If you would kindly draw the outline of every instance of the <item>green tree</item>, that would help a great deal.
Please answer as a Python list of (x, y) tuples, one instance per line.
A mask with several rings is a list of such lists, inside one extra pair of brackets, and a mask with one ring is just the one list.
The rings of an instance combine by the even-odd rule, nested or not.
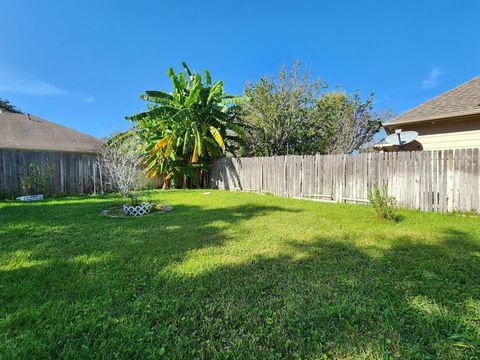
[(264, 156), (292, 154), (298, 153), (299, 149), (304, 141), (304, 127), (314, 105), (314, 101), (326, 85), (318, 79), (311, 80), (308, 70), (303, 72), (300, 61), (295, 61), (291, 68), (282, 67), (278, 75), (270, 77), (264, 75), (258, 82), (245, 85), (245, 94), (249, 100), (241, 105), (241, 116), (245, 123), (246, 135), (243, 155)]
[(0, 110), (7, 111), (7, 112), (23, 114), (23, 112), (19, 109), (10, 103), (8, 100), (0, 98)]
[(310, 114), (307, 118), (305, 126), (306, 132), (305, 136), (306, 140), (300, 150), (302, 153), (309, 154), (317, 153), (326, 154), (348, 154), (358, 150), (365, 146), (372, 141), (375, 134), (380, 130), (382, 121), (388, 118), (389, 114), (386, 112), (377, 113), (373, 108), (374, 100), (374, 94), (371, 94), (363, 101), (359, 92), (348, 94), (342, 91), (331, 91), (322, 94), (320, 98), (315, 100)]
[(264, 156), (294, 154), (327, 154), (350, 153), (358, 150), (373, 139), (373, 137), (380, 129), (381, 121), (387, 118), (387, 113), (376, 113), (373, 108), (374, 94), (369, 95), (363, 102), (359, 92), (348, 94), (342, 91), (327, 91), (327, 85), (318, 79), (312, 79), (308, 71), (302, 71), (301, 63), (297, 60), (290, 69), (282, 68), (276, 77), (262, 77), (258, 82), (246, 85), (245, 93), (249, 100), (241, 105), (239, 113), (245, 123), (246, 135), (242, 155), (251, 156)]
[(164, 183), (167, 188), (173, 180), (173, 185), (194, 186), (199, 186), (206, 181), (205, 176), (208, 170), (208, 163), (211, 159), (221, 157), (227, 152), (234, 152), (242, 130), (235, 122), (232, 106), (241, 101), (239, 97), (229, 95), (224, 92), (222, 81), (212, 82), (209, 70), (204, 70), (204, 80), (199, 73), (190, 71), (187, 65), (183, 63), (184, 71), (177, 75), (171, 67), (167, 73), (171, 79), (173, 87), (173, 93), (161, 91), (150, 90), (141, 95), (142, 99), (148, 102), (146, 111), (126, 118), (136, 123), (135, 130), (140, 136), (144, 144), (143, 148), (146, 171), (149, 176), (161, 175), (164, 179)]

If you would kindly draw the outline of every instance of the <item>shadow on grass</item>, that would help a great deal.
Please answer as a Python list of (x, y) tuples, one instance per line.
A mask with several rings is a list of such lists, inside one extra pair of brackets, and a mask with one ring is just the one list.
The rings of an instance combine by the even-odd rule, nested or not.
[(66, 203), (53, 203), (17, 204), (17, 206), (0, 208), (0, 234), (5, 239), (0, 245), (1, 252), (22, 251), (32, 251), (34, 255), (45, 261), (52, 252), (52, 245), (78, 245), (67, 247), (73, 252), (62, 252), (62, 258), (88, 254), (103, 250), (116, 251), (116, 245), (131, 246), (132, 253), (139, 253), (133, 248), (143, 247), (145, 241), (155, 241), (158, 247), (169, 248), (180, 254), (187, 251), (208, 246), (220, 245), (228, 239), (223, 230), (255, 217), (278, 212), (300, 212), (298, 210), (279, 207), (250, 204), (226, 207), (208, 208), (192, 205), (175, 205), (171, 212), (147, 217), (114, 219), (100, 216), (100, 211), (118, 203), (119, 199), (110, 199), (100, 202), (73, 201)]
[[(192, 274), (174, 273), (169, 268), (183, 263), (192, 251), (204, 248), (221, 249), (225, 242), (234, 239), (230, 232), (233, 227), (248, 233), (248, 227), (241, 227), (244, 221), (273, 212), (292, 211), (279, 207), (251, 205), (206, 209), (196, 206), (179, 205), (163, 217), (114, 221), (87, 215), (82, 219), (81, 214), (101, 210), (105, 203), (59, 205), (61, 216), (50, 214), (48, 207), (36, 206), (45, 213), (35, 219), (29, 207), (22, 210), (27, 227), (18, 226), (18, 217), (3, 216), (1, 255), (18, 256), (15, 267), (2, 266), (0, 273), (2, 318), (0, 325), (0, 353), (6, 356), (97, 357), (145, 358), (166, 355), (170, 358), (292, 358), (316, 358), (324, 355), (335, 358), (474, 358), (479, 356), (480, 272), (480, 247), (477, 239), (457, 229), (445, 228), (438, 243), (427, 245), (407, 236), (388, 238), (393, 245), (387, 249), (361, 248), (349, 237), (318, 237), (313, 240), (286, 239), (287, 250), (272, 257), (246, 258), (244, 262), (205, 267)], [(35, 226), (47, 226), (35, 233)], [(159, 233), (152, 233), (155, 224)]]
[[(454, 230), (447, 230), (441, 245), (424, 246), (406, 238), (403, 244), (385, 251), (381, 256), (373, 257), (342, 239), (318, 238), (313, 244), (291, 241), (293, 256), (286, 254), (273, 258), (259, 258), (249, 263), (222, 267), (193, 278), (169, 278), (165, 289), (170, 303), (183, 298), (182, 307), (169, 314), (161, 314), (162, 322), (175, 324), (175, 333), (167, 341), (178, 356), (187, 356), (183, 349), (193, 349), (195, 356), (209, 358), (221, 354), (245, 358), (252, 354), (259, 358), (320, 357), (324, 354), (334, 358), (473, 358), (480, 355), (479, 340), (480, 287), (478, 283), (480, 264), (478, 254), (480, 247), (464, 233)], [(184, 320), (179, 323), (171, 320), (179, 317)]]

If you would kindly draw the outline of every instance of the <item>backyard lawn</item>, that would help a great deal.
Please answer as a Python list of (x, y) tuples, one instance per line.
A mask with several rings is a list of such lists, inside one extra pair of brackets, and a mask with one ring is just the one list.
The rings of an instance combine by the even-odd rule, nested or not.
[(111, 198), (80, 197), (33, 203), (0, 202), (0, 358), (160, 358), (277, 358), (375, 359), (380, 358), (480, 358), (480, 217), (401, 211), (402, 220), (397, 224), (376, 219), (370, 207), (312, 202), (251, 194), (214, 191), (207, 195), (200, 191), (156, 191), (150, 195), (174, 207), (171, 212), (139, 218), (118, 219), (99, 216), (100, 211), (119, 201)]

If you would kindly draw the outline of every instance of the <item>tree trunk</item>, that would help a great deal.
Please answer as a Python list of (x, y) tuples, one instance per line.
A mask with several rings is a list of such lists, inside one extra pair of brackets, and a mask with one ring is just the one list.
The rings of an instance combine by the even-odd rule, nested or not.
[(165, 190), (170, 189), (170, 177), (169, 179), (166, 175), (165, 177), (164, 175), (163, 180), (162, 190)]

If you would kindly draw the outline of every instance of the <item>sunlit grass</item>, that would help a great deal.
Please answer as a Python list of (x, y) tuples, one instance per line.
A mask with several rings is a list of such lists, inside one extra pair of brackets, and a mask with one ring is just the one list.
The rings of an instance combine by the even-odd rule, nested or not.
[(0, 203), (0, 358), (159, 358), (322, 358), (474, 358), (480, 356), (480, 232), (479, 218), (401, 210), (402, 222), (392, 223), (375, 218), (373, 211), (365, 206), (320, 203), (258, 195), (212, 191), (209, 196), (200, 191), (155, 191), (148, 195), (174, 206), (172, 212), (141, 218), (116, 219), (99, 216), (99, 211), (120, 201), (114, 198), (79, 197), (34, 203)]

